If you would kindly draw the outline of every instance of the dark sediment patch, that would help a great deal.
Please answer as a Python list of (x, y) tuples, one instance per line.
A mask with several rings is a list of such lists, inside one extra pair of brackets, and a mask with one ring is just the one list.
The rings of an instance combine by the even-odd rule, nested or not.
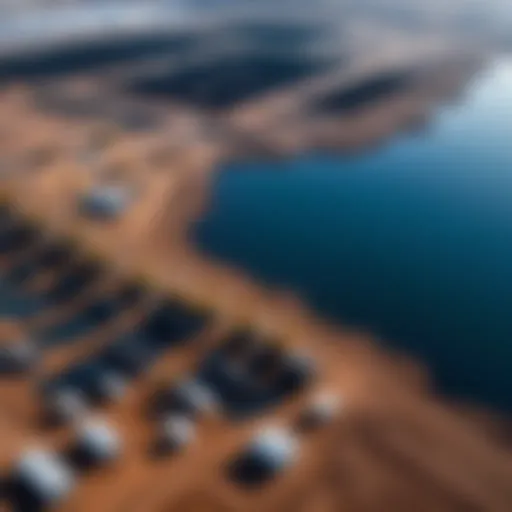
[(283, 86), (305, 78), (327, 67), (327, 63), (294, 56), (288, 56), (245, 55), (239, 57), (214, 61), (168, 74), (163, 74), (138, 81), (132, 85), (131, 90), (142, 95), (164, 97), (207, 108), (226, 108), (276, 87)]
[(101, 40), (85, 43), (74, 43), (53, 48), (5, 58), (0, 60), (0, 83), (15, 80), (34, 80), (51, 77), (62, 76), (83, 71), (92, 71), (109, 64), (125, 62), (148, 56), (166, 54), (174, 55), (185, 51), (193, 44), (193, 38), (189, 36), (174, 35), (170, 36), (143, 35), (143, 36), (119, 39)]
[(392, 94), (397, 93), (405, 89), (410, 83), (412, 78), (410, 72), (404, 71), (390, 71), (373, 77), (363, 82), (348, 88), (344, 88), (341, 92), (336, 91), (325, 96), (317, 103), (316, 108), (321, 112), (334, 113), (354, 111), (368, 104), (384, 99)]
[(325, 30), (313, 25), (305, 24), (284, 24), (257, 22), (249, 22), (241, 23), (233, 27), (232, 33), (245, 41), (268, 47), (279, 47), (294, 48), (298, 45), (308, 44), (325, 35)]

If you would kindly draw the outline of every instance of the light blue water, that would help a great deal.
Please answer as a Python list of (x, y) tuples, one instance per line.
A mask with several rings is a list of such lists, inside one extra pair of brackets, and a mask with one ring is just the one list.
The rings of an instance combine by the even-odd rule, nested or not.
[(462, 103), (441, 109), (428, 132), (398, 137), (393, 143), (369, 155), (352, 158), (329, 156), (304, 156), (287, 162), (234, 164), (218, 173), (212, 194), (210, 211), (196, 226), (193, 236), (203, 249), (246, 270), (271, 285), (294, 290), (322, 314), (340, 322), (367, 327), (387, 342), (427, 360), (444, 391), (512, 410), (512, 61), (500, 60), (470, 85)]

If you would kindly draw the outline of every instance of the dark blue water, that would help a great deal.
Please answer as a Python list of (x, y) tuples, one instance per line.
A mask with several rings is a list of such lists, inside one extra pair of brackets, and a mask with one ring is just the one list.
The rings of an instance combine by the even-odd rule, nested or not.
[(367, 327), (390, 344), (427, 360), (442, 390), (512, 411), (512, 61), (499, 61), (470, 85), (461, 103), (440, 109), (427, 132), (403, 136), (375, 152), (361, 157), (305, 156), (284, 162), (234, 164), (218, 173), (213, 189), (210, 212), (197, 224), (193, 236), (204, 250), (245, 269), (268, 284), (295, 291), (324, 316), (346, 323)]

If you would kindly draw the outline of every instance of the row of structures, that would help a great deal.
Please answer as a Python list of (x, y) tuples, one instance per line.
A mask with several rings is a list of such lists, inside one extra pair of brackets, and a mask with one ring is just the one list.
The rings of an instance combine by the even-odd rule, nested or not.
[[(0, 359), (0, 401), (32, 411), (2, 437), (20, 435), (29, 448), (14, 444), (0, 466), (9, 488), (9, 500), (22, 510), (55, 508), (61, 512), (85, 512), (86, 506), (113, 511), (133, 495), (142, 495), (139, 510), (178, 509), (182, 492), (205, 488), (232, 503), (230, 510), (280, 510), (280, 504), (310, 481), (319, 446), (336, 427), (335, 416), (343, 404), (345, 419), (355, 406), (379, 398), (379, 408), (396, 389), (405, 394), (403, 370), (358, 336), (330, 331), (299, 307), (285, 303), (240, 275), (212, 263), (185, 246), (181, 238), (169, 236), (169, 223), (186, 218), (182, 185), (193, 173), (208, 175), (218, 155), (201, 153), (191, 140), (190, 152), (166, 153), (157, 166), (149, 157), (150, 138), (94, 129), (68, 120), (39, 118), (28, 111), (29, 124), (16, 126), (17, 134), (31, 134), (8, 142), (2, 169), (0, 232), (0, 291), (9, 299), (0, 304), (0, 314), (16, 318), (13, 329), (6, 327)], [(109, 479), (108, 494), (94, 485), (95, 474)], [(265, 493), (245, 494), (241, 489), (259, 487), (266, 482)], [(22, 386), (22, 380), (32, 383), (32, 398)], [(29, 446), (39, 436), (36, 449)], [(160, 138), (156, 149), (166, 142)]]
[[(119, 333), (88, 356), (72, 362), (58, 372), (38, 378), (36, 382), (41, 425), (53, 429), (67, 425), (74, 433), (70, 442), (60, 451), (50, 446), (31, 448), (21, 453), (8, 472), (8, 497), (18, 510), (46, 510), (61, 503), (73, 490), (80, 474), (111, 463), (123, 455), (123, 435), (99, 411), (125, 399), (130, 387), (141, 385), (159, 358), (170, 352), (188, 349), (197, 354), (191, 367), (181, 379), (169, 374), (165, 383), (153, 389), (146, 411), (136, 420), (154, 423), (154, 440), (148, 448), (148, 458), (167, 456), (185, 449), (197, 436), (197, 427), (205, 416), (216, 415), (235, 429), (256, 417), (266, 417), (270, 425), (255, 429), (240, 452), (232, 455), (227, 474), (234, 481), (251, 486), (263, 483), (297, 460), (301, 437), (332, 419), (340, 404), (336, 388), (314, 394), (302, 407), (293, 423), (288, 426), (274, 426), (271, 417), (280, 406), (296, 399), (317, 380), (318, 368), (313, 355), (281, 345), (249, 328), (239, 328), (226, 335), (210, 348), (197, 346), (197, 337), (211, 323), (211, 314), (192, 309), (182, 301), (166, 297), (152, 298), (150, 289), (136, 283), (121, 282), (108, 293), (93, 293), (97, 283), (108, 278), (100, 263), (79, 257), (72, 246), (52, 243), (11, 207), (4, 205), (1, 216), (0, 247), (5, 292), (15, 296), (21, 313), (19, 335), (5, 340), (0, 355), (1, 379), (32, 378), (53, 350), (76, 343), (82, 344), (127, 310), (140, 308), (145, 312), (127, 331)], [(78, 301), (78, 305), (57, 322), (35, 328), (30, 319), (45, 310), (52, 311)], [(42, 275), (53, 275), (42, 288), (34, 285)], [(99, 219), (94, 211), (93, 220)]]

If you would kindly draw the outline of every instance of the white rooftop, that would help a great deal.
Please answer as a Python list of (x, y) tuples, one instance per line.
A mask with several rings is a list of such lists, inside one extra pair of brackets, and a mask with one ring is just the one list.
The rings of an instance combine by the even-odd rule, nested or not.
[(284, 428), (278, 427), (268, 427), (257, 434), (251, 445), (251, 451), (267, 460), (269, 464), (277, 468), (281, 468), (292, 464), (297, 458), (299, 454), (299, 440), (292, 432)]
[(89, 215), (109, 218), (116, 217), (124, 211), (132, 199), (132, 192), (128, 187), (120, 185), (106, 185), (96, 187), (90, 190), (84, 195), (81, 198), (80, 204), (85, 214)]
[(163, 435), (166, 441), (167, 441), (178, 447), (184, 446), (192, 442), (195, 435), (195, 425), (192, 420), (181, 415), (171, 415), (165, 419), (162, 425)]
[(114, 428), (105, 421), (98, 419), (91, 419), (83, 422), (79, 428), (78, 437), (78, 443), (96, 458), (107, 461), (116, 458), (119, 454), (121, 450), (121, 441), (117, 432)]
[(324, 391), (314, 396), (312, 401), (309, 406), (311, 412), (325, 420), (329, 420), (342, 408), (343, 404), (342, 398), (338, 394), (327, 391)]
[(32, 449), (26, 451), (19, 460), (16, 469), (16, 473), (33, 492), (45, 502), (54, 503), (61, 500), (74, 489), (75, 477), (73, 470), (55, 453), (41, 449)]
[(65, 421), (71, 421), (79, 418), (85, 414), (87, 408), (84, 397), (79, 393), (81, 392), (71, 389), (61, 389), (56, 391), (50, 399), (49, 407), (52, 413), (54, 413), (60, 418)]
[(207, 385), (197, 380), (192, 379), (183, 382), (178, 385), (176, 389), (178, 396), (182, 398), (186, 401), (191, 404), (194, 409), (200, 412), (211, 412), (215, 409), (217, 401), (215, 394)]
[(100, 384), (101, 386), (101, 390), (106, 398), (116, 401), (116, 400), (120, 400), (126, 395), (127, 387), (127, 382), (125, 378), (121, 375), (114, 371), (106, 371), (102, 372)]

